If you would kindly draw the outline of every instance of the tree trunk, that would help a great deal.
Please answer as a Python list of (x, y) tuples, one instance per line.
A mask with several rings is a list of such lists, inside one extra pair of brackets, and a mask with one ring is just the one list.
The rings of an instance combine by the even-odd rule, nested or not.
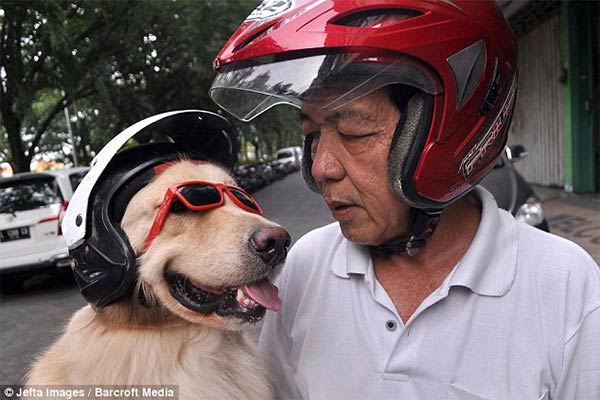
[(78, 136), (81, 140), (78, 145), (73, 144), (73, 150), (77, 149), (77, 154), (81, 165), (89, 165), (92, 158), (88, 152), (87, 147), (90, 142), (90, 127), (85, 119), (78, 119), (76, 125), (75, 123), (75, 128), (73, 140), (77, 141)]
[(25, 155), (23, 143), (21, 139), (21, 122), (18, 117), (9, 110), (2, 109), (2, 116), (5, 122), (4, 123), (8, 136), (9, 146), (11, 154), (11, 164), (14, 173), (26, 172), (30, 172), (30, 157)]
[(2, 81), (2, 87), (0, 87), (0, 112), (8, 137), (9, 148), (11, 153), (11, 159), (10, 163), (15, 173), (30, 171), (30, 157), (26, 156), (21, 136), (22, 116), (15, 110), (15, 98), (20, 89), (20, 85), (23, 81), (23, 67), (21, 58), (22, 23), (25, 17), (25, 8), (14, 7), (4, 7), (4, 17), (2, 21), (2, 28), (0, 38), (0, 65), (6, 74)]

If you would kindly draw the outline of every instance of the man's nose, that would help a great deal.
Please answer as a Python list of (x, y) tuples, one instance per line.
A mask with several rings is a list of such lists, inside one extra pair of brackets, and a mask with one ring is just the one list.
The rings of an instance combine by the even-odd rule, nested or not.
[(339, 159), (339, 146), (335, 143), (334, 133), (327, 134), (321, 134), (316, 145), (316, 149), (313, 155), (312, 166), (311, 172), (316, 182), (324, 182), (332, 180), (341, 180), (344, 176), (344, 169), (342, 164)]

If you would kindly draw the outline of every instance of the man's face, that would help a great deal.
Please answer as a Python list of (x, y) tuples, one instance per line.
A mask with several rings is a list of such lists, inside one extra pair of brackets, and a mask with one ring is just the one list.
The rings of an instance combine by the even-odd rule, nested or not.
[(388, 156), (394, 131), (400, 117), (400, 113), (383, 88), (373, 93), (352, 102), (335, 111), (326, 111), (307, 104), (302, 108), (303, 135), (312, 137), (311, 155), (313, 163), (311, 172), (322, 194), (334, 217), (340, 224), (344, 236), (352, 241), (364, 244), (377, 245), (405, 233), (409, 210), (409, 206), (401, 200), (391, 191), (387, 179)]

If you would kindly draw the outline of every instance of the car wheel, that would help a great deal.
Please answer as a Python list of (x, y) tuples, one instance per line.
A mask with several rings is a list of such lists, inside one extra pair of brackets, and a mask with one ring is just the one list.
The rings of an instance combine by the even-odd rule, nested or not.
[(13, 294), (18, 292), (23, 289), (24, 279), (20, 277), (0, 277), (0, 292), (3, 294)]
[(65, 268), (65, 269), (60, 271), (59, 275), (61, 282), (72, 284), (76, 283), (73, 272), (69, 268)]

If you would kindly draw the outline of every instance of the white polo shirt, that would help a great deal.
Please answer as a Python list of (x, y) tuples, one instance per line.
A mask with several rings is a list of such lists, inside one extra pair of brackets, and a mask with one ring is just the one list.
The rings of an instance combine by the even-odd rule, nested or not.
[(427, 297), (407, 322), (403, 324), (390, 298), (376, 279), (368, 249), (344, 239), (337, 223), (309, 232), (293, 246), (278, 284), (283, 303), (281, 312), (267, 315), (259, 343), (259, 350), (272, 375), (277, 399), (368, 399), (439, 400), (443, 399), (486, 400), (600, 400), (600, 270), (591, 257), (574, 243), (515, 221), (509, 213), (498, 209), (494, 198), (485, 189), (478, 188), (473, 192), (482, 204), (482, 218), (472, 244), (465, 255), (437, 290)]

